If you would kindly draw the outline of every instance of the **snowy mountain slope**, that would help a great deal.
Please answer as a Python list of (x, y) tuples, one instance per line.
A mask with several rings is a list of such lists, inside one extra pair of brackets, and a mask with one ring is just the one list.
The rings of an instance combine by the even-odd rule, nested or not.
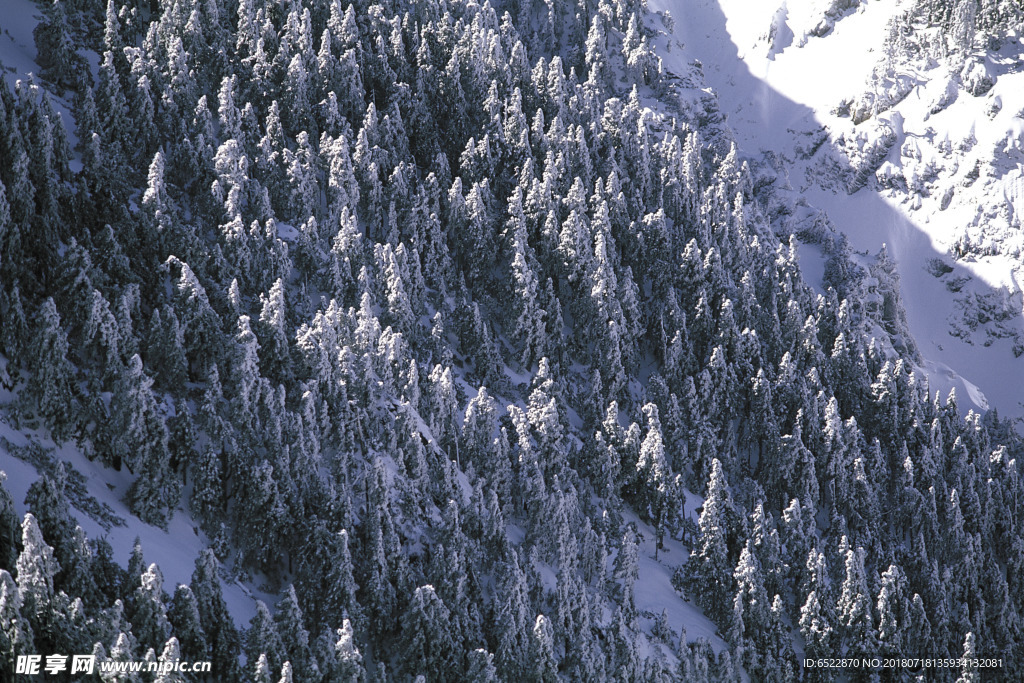
[[(188, 584), (192, 576), (195, 561), (201, 551), (209, 547), (210, 540), (194, 521), (183, 502), (166, 530), (145, 523), (131, 513), (124, 498), (133, 477), (126, 471), (115, 472), (87, 458), (72, 443), (56, 448), (48, 437), (33, 430), (12, 428), (5, 414), (0, 415), (0, 470), (8, 475), (4, 484), (12, 496), (18, 515), (23, 516), (28, 510), (24, 503), (27, 490), (41, 476), (38, 467), (9, 453), (5, 444), (21, 447), (36, 443), (47, 451), (51, 463), (61, 462), (84, 477), (87, 490), (96, 502), (107, 507), (120, 523), (103, 525), (85, 511), (72, 506), (72, 514), (90, 539), (106, 538), (113, 549), (115, 560), (124, 565), (132, 551), (135, 539), (139, 539), (147, 563), (158, 563), (165, 579), (164, 590), (172, 593), (176, 584)], [(37, 4), (29, 0), (4, 0), (0, 13), (0, 72), (12, 90), (20, 83), (36, 82), (41, 67), (35, 62), (37, 51), (32, 33), (42, 16)], [(276, 599), (252, 586), (245, 586), (225, 572), (222, 578), (224, 598), (233, 617), (239, 624), (247, 623), (255, 613), (255, 599), (262, 599), (270, 604)], [(70, 144), (73, 148), (78, 143), (69, 95), (61, 98), (50, 92), (51, 105), (61, 118)], [(17, 397), (0, 388), (0, 404), (4, 409)], [(94, 52), (83, 50), (95, 75), (97, 58)], [(74, 171), (81, 171), (80, 153), (69, 164)]]
[[(55, 465), (58, 461), (84, 476), (88, 494), (97, 502), (113, 512), (115, 524), (101, 524), (96, 518), (73, 506), (75, 519), (91, 540), (105, 537), (114, 551), (114, 559), (123, 565), (131, 554), (136, 538), (140, 541), (146, 562), (158, 564), (165, 578), (164, 591), (172, 592), (177, 584), (189, 584), (199, 552), (209, 546), (209, 540), (184, 508), (179, 509), (166, 530), (144, 523), (131, 513), (123, 499), (132, 479), (127, 471), (117, 473), (89, 460), (71, 444), (55, 449), (48, 439), (42, 439), (32, 430), (13, 429), (5, 416), (0, 416), (0, 436), (6, 441), (0, 442), (0, 470), (8, 475), (4, 485), (13, 498), (17, 512), (22, 517), (28, 510), (24, 503), (28, 488), (41, 476), (36, 466), (11, 454), (5, 446), (24, 447), (34, 443), (49, 451), (49, 458)], [(272, 598), (225, 575), (223, 581), (224, 598), (233, 617), (240, 623), (247, 623), (255, 613), (255, 600), (259, 598), (271, 603)]]
[[(813, 207), (824, 210), (833, 225), (847, 235), (853, 251), (873, 256), (885, 242), (898, 265), (908, 323), (924, 358), (921, 367), (935, 392), (955, 387), (963, 409), (985, 410), (992, 405), (1011, 417), (1024, 414), (1018, 387), (1024, 384), (1024, 360), (1018, 358), (1021, 347), (1020, 231), (1014, 215), (1022, 194), (1018, 145), (1024, 74), (1016, 73), (1020, 41), (1010, 41), (985, 63), (997, 75), (995, 87), (984, 97), (970, 97), (956, 73), (951, 80), (948, 65), (935, 63), (916, 70), (884, 60), (890, 24), (909, 3), (852, 2), (830, 13), (822, 2), (755, 3), (738, 0), (652, 0), (651, 7), (676, 17), (674, 37), (663, 37), (660, 50), (668, 70), (685, 71), (693, 59), (700, 59), (708, 83), (714, 88), (744, 153), (756, 161), (772, 157), (790, 184)], [(900, 95), (903, 101), (855, 125), (848, 110), (864, 102), (887, 101)], [(945, 109), (933, 113), (937, 102), (952, 101)], [(822, 269), (807, 263), (805, 273)]]
[[(242, 648), (218, 609), (200, 614), (208, 651), (186, 619), (172, 624), (185, 654), (218, 662), (218, 680), (414, 680), (692, 680), (780, 680), (798, 678), (799, 656), (866, 653), (919, 641), (931, 618), (935, 653), (1016, 651), (1024, 557), (1017, 520), (1019, 446), (996, 420), (960, 420), (955, 405), (922, 396), (906, 367), (917, 361), (943, 393), (956, 384), (962, 408), (987, 406), (985, 393), (908, 337), (883, 240), (904, 265), (927, 241), (875, 188), (876, 174), (903, 133), (893, 112), (876, 111), (845, 136), (828, 138), (812, 107), (752, 75), (728, 35), (766, 64), (847, 36), (847, 25), (873, 35), (887, 20), (838, 1), (758, 6), (738, 25), (716, 5), (678, 4), (680, 44), (657, 38), (673, 80), (647, 48), (658, 23), (639, 2), (602, 3), (591, 17), (537, 1), (499, 19), (490, 3), (396, 3), (400, 18), (373, 2), (327, 3), (202, 2), (191, 17), (166, 4), (140, 18), (113, 0), (104, 32), (74, 38), (106, 53), (93, 87), (79, 82), (74, 116), (89, 145), (73, 173), (61, 146), (53, 169), (38, 90), (5, 91), (1, 141), (19, 164), (0, 165), (5, 186), (39, 191), (38, 207), (13, 190), (9, 220), (0, 191), (0, 238), (26, 256), (0, 261), (0, 343), (18, 394), (0, 397), (20, 425), (0, 455), (19, 514), (35, 469), (16, 458), (27, 439), (77, 441), (54, 452), (77, 469), (87, 491), (68, 496), (91, 535), (110, 533), (120, 560), (138, 533), (148, 560), (166, 564), (167, 587), (188, 577), (192, 559), (212, 536), (229, 566), (282, 597), (272, 617), (258, 608)], [(1, 553), (5, 595), (43, 596), (45, 547), (27, 524), (22, 554)], [(826, 213), (854, 189), (850, 207), (876, 222), (854, 242), (861, 270), (849, 265)], [(142, 613), (117, 627), (173, 654), (172, 631)], [(961, 272), (930, 260), (927, 274), (904, 274), (904, 290), (944, 286)], [(63, 648), (41, 625), (63, 614), (27, 603), (40, 653)], [(95, 611), (136, 595), (126, 578), (101, 598), (74, 586)], [(78, 555), (63, 524), (43, 529), (66, 568)], [(249, 590), (228, 586), (238, 628), (253, 614)], [(126, 522), (107, 531), (88, 511), (100, 503)], [(60, 38), (60, 5), (53, 5), (41, 35)], [(744, 156), (738, 160), (720, 106), (733, 116)], [(17, 515), (0, 508), (0, 538), (12, 537)], [(85, 47), (36, 40), (62, 56)], [(826, 281), (844, 289), (845, 303), (823, 295)], [(85, 644), (115, 640), (71, 629)], [(67, 221), (45, 202), (72, 205)]]
[[(125, 470), (116, 472), (88, 458), (71, 442), (56, 447), (45, 431), (11, 426), (4, 412), (17, 400), (17, 395), (0, 390), (0, 469), (7, 476), (3, 483), (14, 500), (16, 512), (22, 517), (29, 511), (24, 501), (29, 488), (45, 469), (16, 456), (11, 450), (33, 445), (41, 448), (52, 467), (59, 462), (84, 478), (86, 490), (92, 501), (112, 512), (114, 524), (103, 524), (83, 509), (72, 504), (71, 514), (90, 539), (105, 538), (113, 548), (115, 560), (123, 564), (138, 539), (147, 563), (157, 563), (164, 577), (163, 591), (172, 592), (177, 584), (189, 584), (198, 554), (212, 544), (186, 505), (192, 489), (187, 488), (166, 529), (145, 523), (132, 513), (126, 499), (135, 475)], [(676, 666), (679, 662), (675, 650), (681, 642), (704, 641), (716, 655), (729, 650), (716, 625), (671, 585), (672, 573), (689, 555), (683, 544), (675, 539), (665, 539), (663, 547), (656, 551), (656, 529), (631, 512), (622, 521), (635, 525), (638, 532), (638, 576), (635, 600), (641, 629), (640, 654)], [(0, 67), (11, 89), (39, 82), (33, 31), (43, 17), (33, 0), (8, 0), (0, 17)], [(273, 606), (282, 596), (262, 590), (261, 578), (241, 580), (222, 566), (222, 586), (228, 609), (237, 626), (247, 625), (256, 613), (256, 599)], [(47, 95), (57, 114), (62, 117), (71, 148), (78, 147), (70, 93), (63, 97), (48, 90)], [(282, 220), (277, 225), (277, 234), (284, 240), (293, 244), (300, 231)], [(469, 399), (476, 395), (477, 387), (467, 380), (464, 369), (455, 371), (455, 379)], [(516, 373), (506, 366), (503, 370), (525, 389), (532, 376)], [(96, 53), (82, 50), (98, 81)], [(686, 514), (696, 519), (695, 509), (703, 502), (693, 495)], [(543, 565), (540, 572), (549, 574), (551, 591), (555, 591), (555, 569)], [(76, 151), (70, 167), (76, 172), (81, 171), (81, 153)], [(471, 488), (463, 471), (456, 474), (468, 497)], [(661, 616), (668, 632), (657, 632)], [(603, 618), (609, 621), (615, 616), (605, 608)], [(425, 439), (430, 436), (428, 427), (423, 425)]]

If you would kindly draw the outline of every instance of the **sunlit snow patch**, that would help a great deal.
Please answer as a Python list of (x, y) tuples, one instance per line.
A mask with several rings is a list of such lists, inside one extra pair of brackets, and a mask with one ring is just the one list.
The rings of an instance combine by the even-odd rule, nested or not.
[(990, 407), (988, 400), (980, 388), (976, 385), (957, 374), (946, 364), (931, 360), (925, 360), (922, 369), (928, 379), (930, 390), (933, 396), (937, 392), (944, 398), (949, 395), (950, 390), (955, 390), (959, 408), (964, 412), (971, 410), (978, 412), (988, 411)]

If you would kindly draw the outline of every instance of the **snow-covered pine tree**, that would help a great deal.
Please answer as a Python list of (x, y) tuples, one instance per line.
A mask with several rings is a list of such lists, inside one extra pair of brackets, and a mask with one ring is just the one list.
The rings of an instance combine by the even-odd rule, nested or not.
[[(45, 541), (37, 521), (30, 512), (22, 521), (22, 550), (16, 563), (17, 575), (17, 592), (20, 599), (20, 611), (30, 624), (34, 645), (42, 651), (52, 651), (64, 644), (62, 637), (62, 615), (67, 605), (67, 596), (54, 590), (54, 578), (61, 568), (54, 557), (52, 548)], [(10, 599), (12, 611), (18, 603), (12, 592)]]
[(715, 458), (711, 464), (711, 473), (704, 505), (698, 523), (700, 533), (697, 547), (686, 564), (684, 585), (706, 612), (719, 624), (725, 624), (729, 616), (733, 583), (729, 566), (728, 531), (726, 522), (727, 508), (732, 504), (721, 463)]
[(29, 367), (33, 370), (34, 380), (22, 395), (24, 401), (48, 423), (56, 440), (61, 441), (67, 439), (71, 434), (78, 409), (76, 403), (75, 370), (68, 358), (69, 345), (67, 335), (61, 324), (61, 318), (52, 298), (46, 298), (37, 315), (35, 329), (27, 350)]
[(229, 614), (224, 600), (219, 577), (218, 563), (211, 549), (203, 550), (197, 559), (190, 586), (195, 597), (202, 627), (210, 648), (211, 659), (225, 662), (225, 677), (234, 676), (236, 666), (231, 662), (236, 662), (239, 649), (238, 634)]
[(130, 617), (134, 634), (143, 648), (159, 648), (161, 642), (166, 642), (171, 630), (163, 600), (163, 576), (157, 564), (152, 564), (140, 577), (140, 586), (136, 588), (131, 602), (132, 608)]
[(367, 678), (362, 656), (355, 642), (351, 623), (347, 618), (343, 620), (342, 627), (337, 630), (338, 639), (335, 646), (335, 651), (337, 659), (335, 671), (338, 680), (342, 683), (363, 683)]
[(661, 548), (666, 532), (671, 529), (675, 521), (672, 516), (678, 507), (678, 496), (675, 485), (675, 479), (671, 471), (665, 451), (657, 404), (649, 403), (642, 408), (648, 419), (648, 431), (641, 446), (637, 466), (640, 480), (643, 490), (640, 496), (641, 503), (651, 521), (655, 526), (657, 534), (656, 553)]
[(75, 90), (82, 85), (82, 59), (75, 51), (64, 3), (57, 0), (46, 8), (45, 21), (37, 25), (33, 32), (37, 51), (37, 62), (43, 69), (43, 75), (52, 80), (61, 93), (65, 88)]
[(0, 663), (0, 673), (13, 679), (14, 673), (12, 664), (17, 654), (34, 652), (32, 628), (21, 612), (23, 604), (20, 589), (11, 575), (6, 569), (0, 569), (0, 651), (5, 657)]
[(17, 557), (19, 552), (17, 545), (21, 535), (20, 525), (13, 500), (5, 485), (7, 474), (0, 469), (0, 546), (4, 549), (0, 556), (0, 568), (9, 572), (15, 569)]
[[(521, 362), (527, 366), (543, 357), (547, 346), (546, 333), (543, 322), (544, 312), (539, 303), (539, 283), (532, 249), (528, 243), (521, 191), (516, 189), (509, 204), (509, 225), (508, 229), (511, 246), (511, 265), (514, 283), (516, 317), (513, 327), (517, 341), (522, 348)], [(471, 214), (471, 225), (474, 219)]]
[(171, 624), (172, 629), (179, 641), (179, 647), (182, 658), (191, 661), (200, 661), (208, 657), (208, 645), (202, 627), (196, 599), (189, 586), (184, 584), (179, 584), (176, 588), (170, 604), (167, 610), (167, 617)]
[(407, 611), (402, 621), (403, 642), (407, 643), (405, 665), (411, 674), (427, 674), (434, 675), (441, 672), (456, 670), (461, 667), (461, 654), (456, 648), (456, 644), (450, 631), (449, 618), (450, 612), (430, 584), (416, 588)]

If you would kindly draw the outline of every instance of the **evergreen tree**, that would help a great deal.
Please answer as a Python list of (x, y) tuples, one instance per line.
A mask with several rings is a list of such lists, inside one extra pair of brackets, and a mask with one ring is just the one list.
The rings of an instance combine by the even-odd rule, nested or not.
[(748, 539), (747, 545), (742, 551), (734, 573), (737, 589), (733, 602), (732, 621), (729, 627), (729, 638), (736, 651), (742, 654), (742, 661), (748, 670), (757, 670), (763, 662), (758, 654), (764, 650), (764, 640), (769, 632), (770, 620), (770, 607), (768, 595), (765, 589), (761, 566), (754, 552), (753, 541)]
[(103, 367), (102, 380), (107, 381), (113, 380), (119, 374), (122, 364), (120, 349), (121, 344), (120, 333), (116, 319), (107, 300), (99, 290), (93, 290), (91, 307), (85, 324), (84, 335), (87, 343)]
[(10, 680), (14, 680), (13, 662), (18, 654), (26, 654), (34, 652), (32, 628), (22, 614), (23, 603), (19, 587), (6, 569), (0, 569), (0, 654), (4, 655), (0, 662), (0, 672)]
[(551, 622), (542, 614), (537, 616), (532, 630), (530, 678), (543, 683), (552, 683), (557, 680), (557, 663), (555, 656)]
[[(68, 597), (62, 593), (57, 594), (54, 589), (54, 577), (61, 569), (54, 557), (52, 548), (46, 544), (35, 517), (29, 512), (22, 522), (22, 550), (16, 563), (18, 582), (17, 588), (21, 601), (20, 611), (31, 624), (35, 645), (41, 651), (52, 651), (61, 646), (61, 615), (63, 604)], [(17, 603), (17, 598), (10, 596), (12, 612)]]
[(249, 627), (245, 635), (245, 649), (247, 661), (256, 662), (256, 669), (260, 665), (265, 664), (273, 671), (286, 660), (284, 647), (270, 612), (265, 603), (257, 600), (256, 607), (256, 613), (250, 622)]
[(127, 493), (134, 512), (144, 521), (166, 528), (180, 497), (181, 483), (177, 476), (171, 469), (166, 426), (161, 416), (152, 422), (150, 432), (155, 440), (149, 456), (141, 462), (139, 475)]
[(729, 597), (732, 593), (732, 582), (728, 565), (728, 555), (726, 517), (728, 508), (731, 504), (724, 473), (720, 463), (716, 458), (712, 463), (706, 498), (698, 523), (700, 533), (697, 546), (688, 562), (688, 589), (708, 615), (720, 624), (724, 624), (728, 614)]
[(17, 546), (20, 536), (20, 527), (13, 500), (5, 485), (7, 474), (0, 469), (0, 548), (4, 548), (0, 555), (0, 570), (12, 571), (15, 567), (19, 550)]
[(326, 580), (327, 591), (324, 597), (325, 603), (324, 613), (332, 618), (343, 616), (347, 620), (354, 620), (356, 624), (361, 624), (363, 619), (362, 610), (357, 600), (357, 593), (359, 589), (354, 577), (353, 562), (349, 547), (349, 536), (346, 530), (342, 529), (338, 534), (334, 545), (335, 553), (331, 561)]
[(876, 631), (874, 626), (870, 598), (868, 594), (863, 557), (864, 551), (860, 549), (848, 549), (845, 554), (846, 576), (841, 587), (837, 608), (838, 626), (837, 633), (845, 651), (854, 656), (860, 656), (866, 653), (877, 651)]
[(190, 586), (195, 597), (203, 630), (210, 648), (211, 660), (223, 661), (226, 668), (225, 676), (233, 675), (234, 666), (230, 663), (237, 661), (238, 643), (238, 636), (224, 601), (217, 569), (217, 562), (211, 549), (202, 550), (196, 561), (196, 566)]
[(261, 654), (258, 659), (254, 667), (255, 670), (252, 679), (253, 683), (273, 683), (271, 668), (268, 662), (266, 655)]
[[(514, 327), (516, 336), (523, 349), (521, 359), (525, 366), (544, 356), (547, 347), (545, 330), (543, 322), (544, 311), (539, 306), (539, 283), (534, 262), (533, 250), (528, 243), (522, 204), (522, 195), (517, 187), (509, 204), (509, 230), (511, 241), (512, 263), (517, 315)], [(470, 220), (483, 220), (478, 218)]]
[(899, 653), (905, 653), (904, 632), (909, 614), (909, 605), (903, 595), (905, 577), (899, 567), (895, 565), (891, 565), (881, 578), (881, 586), (876, 606), (878, 614), (878, 641), (884, 652)]
[(278, 605), (274, 617), (274, 622), (281, 639), (282, 657), (290, 663), (295, 675), (300, 680), (315, 680), (319, 675), (319, 665), (311, 651), (309, 634), (304, 625), (304, 620), (293, 585), (289, 585), (282, 600)]
[(176, 588), (170, 605), (167, 610), (167, 616), (175, 636), (179, 641), (179, 647), (182, 658), (191, 661), (203, 660), (208, 657), (208, 646), (202, 626), (197, 603), (195, 596), (188, 585), (179, 584)]
[[(65, 493), (67, 485), (67, 471), (65, 463), (58, 463), (52, 474), (45, 474), (30, 486), (26, 496), (25, 502), (44, 536), (52, 545), (56, 561), (64, 567), (70, 567), (75, 561), (76, 552), (75, 523), (71, 515), (69, 503)], [(62, 579), (67, 578), (65, 571), (58, 577), (58, 588)]]
[(636, 615), (635, 594), (635, 584), (639, 576), (638, 555), (638, 550), (635, 530), (630, 525), (623, 536), (622, 543), (616, 556), (614, 576), (621, 582), (622, 590), (622, 600), (620, 611), (627, 620), (632, 620)]
[(406, 644), (407, 665), (411, 673), (427, 673), (444, 677), (443, 672), (460, 670), (461, 666), (459, 660), (455, 642), (449, 630), (449, 620), (450, 612), (429, 584), (416, 589), (406, 614), (402, 620), (403, 639)]
[(496, 669), (493, 663), (493, 655), (484, 649), (476, 649), (469, 653), (469, 662), (467, 668), (467, 676), (466, 680), (472, 683), (494, 683), (499, 680)]
[(499, 672), (503, 677), (512, 678), (524, 676), (527, 663), (526, 653), (529, 649), (529, 598), (525, 575), (520, 567), (519, 560), (515, 552), (510, 551), (506, 560), (504, 569), (501, 573), (502, 580), (499, 584), (496, 598), (497, 604), (494, 617), (494, 628), (497, 644), (495, 653)]
[(44, 75), (52, 80), (62, 92), (63, 88), (76, 89), (81, 85), (83, 61), (75, 51), (64, 3), (57, 0), (47, 7), (45, 14), (45, 21), (36, 26), (33, 33), (37, 50), (37, 61), (42, 68)]
[(351, 623), (346, 617), (341, 628), (337, 630), (338, 639), (335, 650), (337, 658), (337, 667), (336, 672), (337, 680), (343, 683), (361, 683), (366, 680), (366, 673), (361, 655), (354, 641)]
[[(982, 679), (980, 671), (971, 664), (965, 663), (958, 678), (956, 679), (957, 683), (979, 683)], [(976, 649), (976, 639), (973, 632), (968, 632), (965, 637), (962, 657), (965, 662), (973, 662), (978, 656)]]
[(158, 661), (161, 665), (161, 671), (154, 680), (154, 683), (185, 683), (187, 680), (182, 672), (174, 670), (173, 665), (181, 661), (181, 652), (177, 638), (171, 637), (164, 646)]
[[(127, 663), (135, 659), (129, 634), (122, 632), (119, 633), (111, 647), (108, 656), (102, 651), (103, 646), (102, 643), (97, 643), (93, 650), (97, 655), (98, 662), (105, 660), (112, 662), (123, 663), (127, 669)], [(132, 672), (126, 678), (126, 683), (139, 683), (139, 677)]]
[(668, 527), (674, 520), (670, 519), (671, 510), (674, 509), (677, 495), (674, 481), (665, 452), (661, 424), (659, 418), (657, 405), (648, 402), (642, 409), (648, 420), (648, 432), (641, 446), (637, 467), (645, 489), (642, 499), (645, 504), (647, 513), (656, 526), (657, 534), (656, 554), (662, 546), (663, 539)]
[(486, 387), (480, 387), (478, 394), (467, 404), (461, 436), (460, 454), (464, 463), (473, 465), (481, 474), (488, 475), (499, 469), (498, 464), (493, 461), (493, 448), (494, 434), (497, 428), (497, 403), (489, 394)]
[(75, 382), (75, 371), (68, 358), (68, 338), (61, 324), (61, 319), (52, 298), (47, 298), (42, 305), (37, 316), (36, 328), (29, 346), (29, 368), (33, 371), (34, 379), (26, 388), (22, 396), (50, 426), (54, 438), (61, 442), (70, 436), (78, 412)]

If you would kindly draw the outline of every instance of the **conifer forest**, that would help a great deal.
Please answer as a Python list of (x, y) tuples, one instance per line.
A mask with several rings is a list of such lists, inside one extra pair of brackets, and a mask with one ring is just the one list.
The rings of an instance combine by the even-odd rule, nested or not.
[[(1001, 250), (1022, 227), (1007, 216), (1006, 241), (964, 238), (931, 273), (911, 269), (884, 243), (867, 253), (807, 200), (789, 159), (752, 148), (710, 81), (718, 66), (666, 42), (716, 0), (451, 0), (0, 0), (0, 509), (0, 681), (102, 681), (106, 683), (331, 683), (943, 681), (1024, 681), (1024, 444), (1016, 402), (985, 401), (942, 383), (929, 354), (935, 345), (911, 324), (922, 304), (904, 296), (903, 281), (923, 276), (958, 297), (952, 265)], [(950, 108), (999, 88), (993, 65), (1024, 35), (1024, 7), (1008, 0), (892, 0), (900, 9), (871, 55), (891, 66), (835, 116), (877, 137), (809, 140), (803, 150), (841, 194), (913, 191), (917, 177), (887, 175), (900, 151), (896, 85), (913, 64), (955, 65)], [(883, 3), (867, 0), (798, 0), (825, 17), (802, 40), (823, 42)], [(1024, 343), (997, 296), (963, 308), (990, 330), (1010, 373)], [(95, 674), (26, 674), (17, 661), (53, 655), (94, 655)], [(101, 662), (212, 662), (210, 672), (102, 670)], [(20, 69), (3, 47), (23, 44), (32, 65)]]

